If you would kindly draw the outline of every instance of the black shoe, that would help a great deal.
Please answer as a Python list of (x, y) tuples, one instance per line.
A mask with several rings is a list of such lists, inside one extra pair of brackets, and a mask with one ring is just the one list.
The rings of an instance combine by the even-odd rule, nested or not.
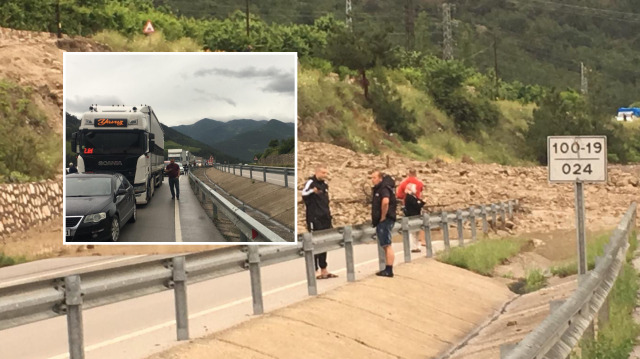
[(179, 196), (177, 196), (177, 200), (179, 200)]
[(377, 276), (388, 277), (392, 278), (394, 276), (393, 273), (390, 273), (385, 270), (383, 270), (376, 273)]
[(176, 198), (174, 197), (173, 195), (171, 198), (172, 200)]

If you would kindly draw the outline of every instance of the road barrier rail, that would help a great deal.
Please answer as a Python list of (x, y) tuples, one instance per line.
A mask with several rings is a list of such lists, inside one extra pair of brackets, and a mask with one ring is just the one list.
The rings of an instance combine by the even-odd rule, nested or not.
[[(276, 167), (262, 166), (226, 164), (215, 163), (213, 167), (224, 172), (231, 173), (235, 175), (243, 176), (243, 171), (249, 171), (249, 179), (262, 178), (262, 182), (267, 182), (266, 174), (272, 174), (283, 175), (284, 183), (284, 187), (289, 187), (289, 178), (295, 178), (295, 168), (283, 167)], [(262, 176), (258, 175), (262, 174)]]
[[(249, 270), (254, 314), (264, 313), (260, 267), (305, 257), (308, 295), (317, 295), (317, 290), (314, 263), (314, 254), (344, 248), (347, 266), (347, 281), (355, 281), (354, 245), (368, 243), (374, 240), (375, 230), (371, 225), (364, 224), (302, 234), (299, 241), (281, 245), (260, 245), (256, 243), (182, 255), (144, 259), (139, 262), (101, 270), (89, 270), (67, 276), (35, 280), (4, 286), (0, 283), (0, 330), (6, 329), (66, 314), (70, 359), (84, 358), (84, 348), (82, 310), (100, 306), (172, 289), (175, 297), (177, 340), (189, 340), (186, 283), (194, 283)], [(469, 221), (472, 242), (476, 240), (476, 226), (481, 218), (483, 232), (488, 233), (490, 223), (492, 227), (497, 227), (497, 217), (501, 218), (503, 228), (507, 223), (507, 215), (510, 219), (518, 205), (516, 200), (462, 209), (450, 214), (446, 212), (403, 218), (394, 226), (394, 231), (400, 230), (403, 236), (404, 260), (410, 262), (409, 231), (425, 230), (428, 258), (433, 256), (430, 231), (438, 226), (442, 229), (446, 250), (450, 249), (449, 226), (452, 222), (457, 224), (460, 245), (464, 245), (462, 234), (464, 224)], [(223, 209), (223, 198), (190, 174), (190, 180), (199, 181), (204, 194), (218, 200)], [(237, 209), (227, 209), (230, 216), (237, 215), (243, 226), (256, 225), (240, 215)], [(379, 266), (384, 269), (384, 253), (379, 246)], [(270, 237), (269, 232), (259, 228), (260, 236)]]
[(509, 359), (567, 358), (582, 338), (586, 336), (592, 340), (595, 334), (594, 322), (598, 321), (598, 328), (609, 320), (609, 296), (622, 266), (626, 260), (626, 253), (629, 247), (629, 237), (635, 227), (637, 203), (633, 202), (628, 209), (606, 244), (603, 256), (596, 258), (596, 264), (595, 269), (579, 277), (578, 287), (566, 301), (554, 301), (550, 303), (551, 309), (551, 314), (519, 343), (502, 345), (500, 349), (501, 357)]

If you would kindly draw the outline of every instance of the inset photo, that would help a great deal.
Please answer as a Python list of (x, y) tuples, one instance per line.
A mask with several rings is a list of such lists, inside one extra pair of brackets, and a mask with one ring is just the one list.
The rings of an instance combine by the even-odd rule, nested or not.
[(295, 243), (296, 204), (294, 188), (296, 183), (297, 55), (293, 53), (68, 53), (64, 54), (65, 167), (64, 188), (65, 244), (113, 243), (128, 244), (223, 244), (244, 243), (279, 244)]

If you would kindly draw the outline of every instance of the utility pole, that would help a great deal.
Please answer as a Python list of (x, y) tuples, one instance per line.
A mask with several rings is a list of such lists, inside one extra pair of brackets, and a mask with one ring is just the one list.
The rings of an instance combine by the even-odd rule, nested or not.
[(349, 31), (352, 32), (353, 32), (352, 16), (352, 4), (351, 0), (346, 0), (346, 25)]
[(451, 4), (443, 3), (442, 7), (443, 11), (443, 37), (444, 35), (443, 44), (443, 60), (453, 60), (453, 41), (452, 32), (451, 9)]
[(250, 23), (249, 14), (250, 16), (249, 9), (249, 0), (246, 0), (246, 28), (247, 38), (250, 38)]
[(407, 35), (407, 39), (406, 46), (407, 50), (413, 50), (415, 46), (415, 8), (412, 0), (405, 0), (405, 28)]
[(58, 38), (62, 38), (61, 24), (60, 17), (60, 0), (57, 0), (56, 5), (56, 18), (57, 36)]
[(587, 66), (586, 68), (582, 62), (581, 63), (581, 92), (584, 96), (585, 95), (588, 93), (588, 81), (586, 71), (587, 73)]
[(493, 34), (494, 42), (493, 40), (494, 60), (495, 84), (495, 98), (497, 99), (499, 96), (499, 75), (498, 66), (497, 45), (497, 36), (495, 32), (495, 30)]

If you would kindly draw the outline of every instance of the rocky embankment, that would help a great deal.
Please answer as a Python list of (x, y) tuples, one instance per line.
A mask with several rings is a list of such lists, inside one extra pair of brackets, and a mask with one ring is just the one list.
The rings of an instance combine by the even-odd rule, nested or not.
[[(392, 155), (375, 155), (356, 153), (348, 149), (325, 143), (298, 142), (298, 232), (305, 232), (304, 219), (305, 208), (299, 191), (318, 163), (323, 163), (328, 166), (332, 214), (334, 218), (334, 227), (370, 222), (370, 206), (368, 202), (370, 187), (369, 173), (372, 169), (377, 168), (393, 176), (398, 184), (405, 176), (409, 168), (416, 168), (419, 178), (427, 185), (423, 195), (431, 211), (449, 210), (510, 199), (520, 199), (522, 207), (514, 222), (516, 231), (546, 231), (572, 228), (574, 224), (574, 190), (571, 184), (548, 184), (546, 167), (512, 167), (493, 164), (449, 163), (438, 160), (423, 162)], [(609, 165), (609, 182), (605, 184), (590, 184), (585, 186), (585, 196), (588, 228), (593, 230), (614, 227), (631, 202), (640, 200), (640, 165)]]

